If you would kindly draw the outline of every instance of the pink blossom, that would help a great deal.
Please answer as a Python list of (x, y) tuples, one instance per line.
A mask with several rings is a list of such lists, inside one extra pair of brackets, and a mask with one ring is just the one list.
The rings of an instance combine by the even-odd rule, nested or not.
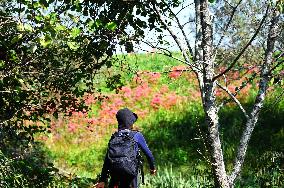
[(160, 89), (160, 93), (163, 93), (161, 94), (166, 93), (170, 90), (169, 89), (167, 85), (163, 85)]
[(139, 76), (135, 76), (133, 79), (136, 84), (140, 84), (143, 83), (143, 79)]
[(98, 123), (97, 119), (95, 118), (91, 118), (87, 119), (88, 124), (93, 124), (94, 125)]
[(124, 97), (130, 97), (132, 92), (131, 88), (124, 86), (121, 88), (121, 92), (124, 93)]
[(124, 105), (124, 101), (120, 98), (115, 98), (113, 103), (114, 103), (115, 106), (119, 107), (123, 105)]
[(159, 107), (162, 103), (161, 96), (158, 94), (156, 94), (152, 100), (151, 102), (151, 106), (154, 108), (158, 108), (158, 105)]
[(181, 75), (181, 71), (177, 70), (173, 70), (175, 71), (172, 71), (169, 73), (169, 77), (174, 79), (180, 77)]
[(71, 132), (75, 132), (78, 126), (77, 124), (73, 123), (69, 123), (68, 126), (68, 131)]
[(234, 80), (238, 79), (239, 77), (239, 71), (238, 73), (237, 71), (233, 73), (232, 78)]
[(230, 85), (229, 84), (228, 89), (232, 94), (233, 92), (234, 94), (235, 90), (236, 87), (232, 85)]
[(161, 76), (161, 74), (157, 72), (151, 72), (149, 73), (148, 74), (149, 78), (149, 82), (154, 83), (152, 82), (156, 82), (158, 79), (159, 81), (159, 79)]
[(141, 96), (143, 96), (144, 90), (142, 86), (138, 86), (135, 90), (135, 97), (136, 99), (140, 99)]
[(94, 96), (92, 95), (88, 95), (85, 99), (86, 106), (87, 104), (88, 106), (92, 104), (95, 104), (96, 101)]

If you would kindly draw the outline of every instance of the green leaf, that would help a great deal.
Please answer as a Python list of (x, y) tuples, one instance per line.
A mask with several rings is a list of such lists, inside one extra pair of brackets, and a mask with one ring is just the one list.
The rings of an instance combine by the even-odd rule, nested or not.
[(73, 50), (77, 50), (79, 48), (79, 44), (75, 42), (67, 42), (68, 47)]
[(48, 3), (46, 0), (40, 0), (39, 3), (45, 7), (48, 7), (49, 4)]
[(40, 7), (42, 5), (38, 2), (34, 2), (33, 5), (34, 8), (36, 9)]
[(39, 41), (42, 47), (43, 45), (44, 49), (46, 47), (52, 43), (52, 38), (48, 35), (40, 37), (40, 40)]
[(57, 22), (55, 29), (55, 31), (62, 31), (66, 30), (66, 27), (65, 26), (58, 23)]
[(35, 20), (40, 21), (44, 20), (43, 19), (43, 17), (41, 16), (35, 16)]
[(88, 28), (91, 32), (94, 28), (94, 26), (95, 22), (92, 20), (88, 22)]
[(23, 23), (20, 22), (17, 26), (18, 31), (24, 31), (25, 29)]
[(11, 41), (12, 44), (16, 43), (21, 39), (23, 35), (22, 34), (18, 34), (20, 35), (15, 36)]
[(98, 19), (95, 21), (96, 27), (100, 27), (102, 24), (101, 20), (99, 19)]
[(32, 32), (33, 30), (32, 26), (29, 24), (24, 24), (24, 29), (29, 32)]
[(273, 54), (273, 57), (276, 58), (281, 55), (282, 51), (278, 50), (279, 51), (275, 51)]
[(77, 17), (71, 14), (68, 14), (68, 15), (72, 20), (73, 22), (78, 23), (79, 19), (78, 15)]
[(214, 0), (207, 0), (211, 3), (214, 3), (216, 1)]
[(80, 29), (75, 27), (76, 28), (72, 28), (71, 32), (71, 36), (74, 38), (75, 38), (80, 35), (81, 31)]
[(34, 53), (35, 53), (36, 49), (37, 49), (37, 45), (33, 45), (32, 47), (31, 45), (31, 52)]
[(5, 62), (2, 60), (0, 60), (0, 69), (4, 67), (5, 66)]
[(115, 22), (109, 22), (106, 26), (106, 28), (112, 31), (114, 31), (116, 29), (117, 25)]

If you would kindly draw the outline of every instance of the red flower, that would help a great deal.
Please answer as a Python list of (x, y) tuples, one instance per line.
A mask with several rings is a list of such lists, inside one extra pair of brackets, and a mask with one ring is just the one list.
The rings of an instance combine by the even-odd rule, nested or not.
[(158, 108), (162, 103), (161, 96), (158, 94), (156, 94), (152, 100), (151, 102), (151, 106), (154, 108)]
[(75, 132), (78, 126), (78, 125), (74, 123), (70, 123), (69, 122), (68, 127), (69, 132)]

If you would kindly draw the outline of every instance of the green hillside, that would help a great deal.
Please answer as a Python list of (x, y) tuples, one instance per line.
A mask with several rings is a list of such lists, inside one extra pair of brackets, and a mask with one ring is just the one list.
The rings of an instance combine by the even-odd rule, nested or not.
[[(138, 114), (139, 118), (134, 127), (143, 133), (155, 157), (158, 168), (158, 175), (154, 177), (149, 175), (146, 159), (144, 167), (146, 174), (144, 187), (174, 188), (181, 187), (208, 187), (213, 186), (213, 178), (211, 174), (206, 136), (202, 130), (206, 129), (204, 122), (204, 114), (198, 89), (198, 83), (194, 75), (185, 65), (165, 56), (154, 54), (133, 54), (125, 56), (119, 55), (113, 62), (111, 69), (106, 67), (94, 80), (96, 87), (93, 94), (87, 94), (81, 99), (85, 101), (87, 108), (81, 111), (69, 109), (68, 114), (60, 114), (58, 119), (50, 122), (50, 133), (37, 135), (37, 139), (44, 144), (45, 150), (53, 161), (56, 167), (63, 173), (71, 175), (74, 184), (78, 183), (78, 177), (85, 181), (85, 186), (90, 187), (100, 172), (108, 140), (112, 132), (116, 130), (116, 123), (115, 114), (119, 108), (127, 107)], [(237, 183), (237, 187), (279, 187), (283, 186), (284, 134), (284, 99), (276, 101), (276, 96), (282, 91), (278, 88), (270, 87), (276, 92), (268, 94), (268, 98), (249, 146), (242, 177)], [(239, 139), (244, 126), (245, 118), (239, 109), (231, 102), (220, 110), (220, 122), (221, 138), (223, 142), (223, 149), (228, 168), (233, 168), (231, 162), (234, 158)], [(256, 92), (254, 88), (256, 82), (244, 88), (239, 94), (241, 102), (249, 109)], [(238, 79), (230, 82), (232, 87), (241, 84), (243, 80)], [(220, 91), (219, 100), (227, 97)], [(241, 74), (241, 72), (231, 72), (231, 76)]]

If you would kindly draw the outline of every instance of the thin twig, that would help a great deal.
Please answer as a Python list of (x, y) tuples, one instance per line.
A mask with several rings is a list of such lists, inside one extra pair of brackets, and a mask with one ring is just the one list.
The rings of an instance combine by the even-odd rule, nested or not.
[(182, 43), (178, 38), (174, 32), (167, 24), (163, 18), (157, 7), (156, 7), (154, 3), (153, 6), (155, 12), (156, 12), (159, 17), (159, 19), (163, 25), (164, 25), (171, 35), (177, 44), (182, 53), (184, 58), (185, 58), (186, 62), (186, 64), (190, 66), (195, 72), (198, 71), (198, 67), (193, 64), (192, 61), (193, 60), (190, 60), (187, 54), (185, 49), (183, 48)]
[(192, 56), (193, 56), (193, 52), (189, 41), (187, 35), (185, 33), (184, 29), (179, 20), (177, 16), (172, 10), (169, 6), (167, 6), (169, 10), (173, 15), (175, 19), (177, 24), (178, 24), (178, 26), (182, 33), (187, 44), (189, 51), (191, 55)]
[[(226, 25), (224, 31), (227, 31), (232, 21), (236, 11), (239, 5), (241, 4), (242, 0), (240, 0), (236, 6), (234, 6), (230, 16), (229, 20)], [(215, 54), (216, 53), (218, 48), (219, 48), (219, 46), (221, 43), (224, 37), (224, 33), (217, 44), (216, 50)], [(229, 5), (231, 6), (230, 3)]]
[(214, 81), (224, 74), (225, 74), (233, 68), (239, 59), (250, 45), (251, 45), (252, 41), (254, 41), (254, 40), (260, 31), (265, 20), (268, 14), (269, 6), (270, 8), (269, 4), (268, 4), (265, 15), (263, 17), (259, 25), (259, 26), (254, 34), (249, 41), (240, 52), (235, 58), (228, 68), (213, 78), (213, 82)]
[(176, 14), (177, 15), (183, 10), (188, 7), (194, 4), (195, 3), (191, 3), (181, 8)]
[(249, 119), (249, 117), (246, 111), (243, 107), (239, 100), (230, 92), (228, 88), (221, 85), (217, 82), (216, 81), (217, 86), (218, 86), (228, 94), (229, 94), (229, 95), (238, 106), (244, 114), (247, 119)]

